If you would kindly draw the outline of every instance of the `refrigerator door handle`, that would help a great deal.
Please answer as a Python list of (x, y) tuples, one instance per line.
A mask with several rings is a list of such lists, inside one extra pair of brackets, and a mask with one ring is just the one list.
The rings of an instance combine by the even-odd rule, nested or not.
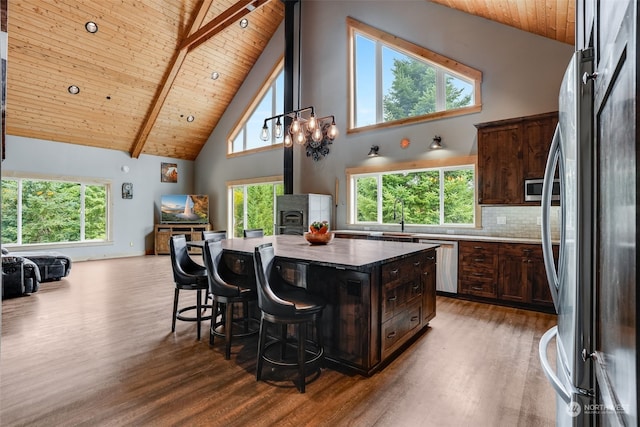
[(547, 353), (547, 348), (551, 340), (557, 336), (557, 326), (554, 326), (543, 335), (539, 343), (539, 356), (543, 371), (553, 387), (562, 400), (569, 404), (571, 401), (571, 396), (570, 392), (566, 390), (558, 377), (555, 373), (548, 360)]
[[(553, 302), (557, 313), (558, 307), (558, 295), (559, 279), (558, 272), (555, 265), (551, 240), (551, 226), (550, 221), (553, 184), (556, 167), (560, 156), (560, 141), (561, 137), (559, 123), (555, 130), (545, 169), (543, 184), (543, 188), (541, 205), (542, 245), (544, 263), (551, 294)], [(560, 254), (561, 258), (564, 251), (563, 244), (563, 239), (561, 239)], [(560, 186), (564, 185), (561, 177)], [(562, 202), (562, 189), (561, 187), (561, 204)]]

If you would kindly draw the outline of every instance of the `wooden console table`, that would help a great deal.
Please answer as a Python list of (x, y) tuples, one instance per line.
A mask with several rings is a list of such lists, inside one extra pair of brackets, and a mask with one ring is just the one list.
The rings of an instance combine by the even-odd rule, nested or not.
[(155, 255), (164, 254), (170, 254), (169, 239), (174, 235), (184, 234), (188, 241), (194, 240), (192, 241), (202, 240), (203, 236), (201, 232), (210, 230), (211, 228), (210, 224), (156, 224), (154, 232), (154, 249)]

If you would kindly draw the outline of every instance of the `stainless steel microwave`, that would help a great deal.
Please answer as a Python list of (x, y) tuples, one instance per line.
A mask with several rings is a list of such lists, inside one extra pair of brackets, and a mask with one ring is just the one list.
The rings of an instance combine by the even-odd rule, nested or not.
[[(527, 179), (524, 184), (525, 190), (525, 201), (542, 201), (543, 183), (543, 179)], [(551, 201), (560, 201), (560, 183), (558, 179), (555, 179), (553, 182)]]

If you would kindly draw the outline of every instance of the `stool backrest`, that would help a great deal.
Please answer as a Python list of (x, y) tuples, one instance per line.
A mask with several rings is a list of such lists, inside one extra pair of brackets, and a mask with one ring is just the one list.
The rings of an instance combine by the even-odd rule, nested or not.
[(264, 233), (263, 229), (246, 229), (242, 231), (245, 238), (259, 237), (263, 237)]
[(219, 272), (219, 267), (221, 260), (223, 251), (221, 242), (209, 240), (204, 244), (204, 262), (207, 269), (209, 288), (209, 292), (215, 295), (226, 296), (228, 297), (240, 295), (240, 290), (238, 286), (229, 283), (222, 278)]
[(207, 241), (212, 240), (216, 241), (225, 239), (227, 238), (226, 231), (227, 230), (220, 230), (216, 231), (203, 231), (203, 240)]
[(186, 284), (193, 283), (198, 280), (195, 276), (206, 277), (206, 268), (193, 261), (189, 255), (187, 247), (185, 235), (173, 235), (170, 240), (170, 249), (171, 259), (174, 281), (178, 284)]
[(273, 274), (275, 256), (273, 247), (271, 243), (265, 243), (254, 248), (254, 264), (256, 277), (258, 300), (259, 307), (263, 312), (278, 316), (293, 316), (296, 310), (294, 304), (279, 297), (274, 292), (270, 284), (270, 278), (277, 276)]

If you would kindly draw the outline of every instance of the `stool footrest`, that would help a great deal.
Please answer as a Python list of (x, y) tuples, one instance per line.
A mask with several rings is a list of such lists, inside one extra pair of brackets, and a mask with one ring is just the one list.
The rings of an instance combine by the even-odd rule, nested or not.
[[(183, 315), (183, 313), (198, 309), (196, 305), (184, 307), (178, 310), (176, 316), (177, 319), (183, 321), (198, 321), (197, 317), (192, 317)], [(200, 316), (200, 320), (209, 320), (213, 317), (210, 315)], [(207, 309), (212, 309), (212, 306), (208, 305), (203, 305), (200, 307), (204, 312)]]

